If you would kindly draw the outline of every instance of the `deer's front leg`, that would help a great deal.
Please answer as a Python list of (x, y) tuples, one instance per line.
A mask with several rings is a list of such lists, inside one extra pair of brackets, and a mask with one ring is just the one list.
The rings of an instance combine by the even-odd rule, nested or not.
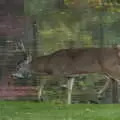
[(42, 99), (43, 90), (46, 82), (46, 80), (42, 79), (44, 80), (40, 80), (40, 86), (38, 86), (38, 101), (41, 101)]
[(71, 104), (72, 92), (72, 90), (75, 78), (68, 78), (68, 96), (67, 103), (70, 104)]

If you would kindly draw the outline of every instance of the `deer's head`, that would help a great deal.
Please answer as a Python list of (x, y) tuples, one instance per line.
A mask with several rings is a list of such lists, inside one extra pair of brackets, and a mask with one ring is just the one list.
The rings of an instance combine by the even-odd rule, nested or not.
[(22, 78), (24, 78), (25, 75), (28, 75), (29, 76), (31, 72), (30, 67), (30, 63), (32, 60), (32, 56), (29, 54), (31, 53), (26, 50), (22, 41), (20, 41), (17, 46), (17, 49), (15, 50), (22, 52), (24, 55), (24, 59), (20, 60), (19, 61), (17, 64), (16, 68), (16, 72), (12, 74), (13, 77)]

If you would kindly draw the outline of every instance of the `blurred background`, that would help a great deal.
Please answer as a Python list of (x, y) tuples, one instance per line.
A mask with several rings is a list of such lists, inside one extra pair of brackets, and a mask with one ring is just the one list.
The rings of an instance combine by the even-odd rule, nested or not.
[[(66, 87), (64, 87), (67, 83), (65, 78), (54, 78), (44, 77), (34, 74), (31, 79), (26, 75), (21, 79), (16, 79), (11, 77), (11, 74), (16, 71), (16, 67), (19, 62), (24, 60), (24, 54), (21, 48), (21, 43), (25, 49), (31, 53), (34, 58), (38, 56), (45, 55), (55, 52), (57, 50), (67, 48), (99, 47), (111, 47), (117, 44), (120, 44), (120, 6), (120, 0), (0, 0), (0, 99), (19, 100), (33, 100), (37, 99), (37, 93), (36, 87), (40, 85), (40, 80), (47, 79), (48, 81), (45, 86), (43, 93), (43, 99), (46, 101), (65, 103), (67, 98), (67, 92)], [(90, 74), (86, 75), (81, 75), (75, 78), (76, 80), (73, 87), (72, 98), (72, 103), (108, 103), (119, 102), (119, 96), (115, 101), (112, 92), (112, 85), (109, 86), (109, 88), (103, 95), (100, 100), (97, 97), (96, 92), (100, 90), (104, 85), (106, 81), (103, 75), (95, 74)], [(120, 86), (116, 85), (116, 86), (119, 94), (119, 87)]]

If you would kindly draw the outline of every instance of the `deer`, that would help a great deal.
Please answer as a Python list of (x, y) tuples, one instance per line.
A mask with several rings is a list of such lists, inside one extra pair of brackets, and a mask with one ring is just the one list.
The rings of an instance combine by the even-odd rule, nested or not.
[[(39, 73), (37, 74), (48, 76), (54, 76), (65, 77), (69, 79), (68, 82), (68, 104), (71, 104), (71, 99), (72, 89), (74, 84), (75, 76), (83, 74), (94, 73), (104, 74), (106, 76), (107, 80), (104, 87), (98, 93), (98, 94), (102, 94), (108, 87), (111, 82), (111, 79), (113, 79), (118, 82), (119, 82), (120, 72), (120, 45), (115, 46), (117, 47), (103, 48), (78, 48), (62, 49), (47, 55), (40, 56), (32, 59), (32, 56), (29, 55), (25, 61), (19, 65), (19, 70), (16, 72), (20, 74), (20, 70), (21, 72), (25, 65), (28, 65), (32, 72)], [(38, 91), (38, 99), (42, 98), (41, 97), (41, 92), (44, 87), (44, 84), (41, 84)], [(17, 74), (14, 74), (14, 76), (17, 76)]]

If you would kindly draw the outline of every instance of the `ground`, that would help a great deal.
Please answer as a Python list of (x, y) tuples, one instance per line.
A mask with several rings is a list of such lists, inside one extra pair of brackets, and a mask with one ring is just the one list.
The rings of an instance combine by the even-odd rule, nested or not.
[(117, 104), (113, 105), (107, 105), (109, 104), (104, 105), (86, 104), (87, 105), (83, 104), (65, 105), (61, 104), (43, 103), (27, 102), (13, 101), (15, 102), (9, 101), (0, 101), (0, 120), (119, 120), (120, 118), (120, 105)]

